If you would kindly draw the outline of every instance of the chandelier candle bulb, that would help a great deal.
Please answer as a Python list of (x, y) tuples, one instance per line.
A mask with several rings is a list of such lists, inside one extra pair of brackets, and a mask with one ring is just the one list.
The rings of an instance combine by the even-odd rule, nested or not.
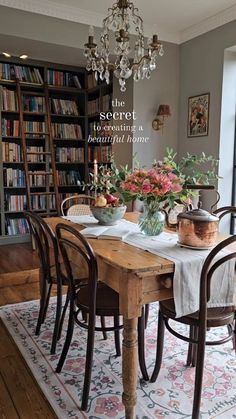
[(89, 30), (89, 37), (94, 37), (94, 26), (90, 25)]

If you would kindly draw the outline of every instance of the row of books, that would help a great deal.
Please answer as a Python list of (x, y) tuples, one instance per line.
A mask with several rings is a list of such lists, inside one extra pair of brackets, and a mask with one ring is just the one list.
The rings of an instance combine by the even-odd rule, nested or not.
[(112, 153), (112, 146), (110, 145), (106, 145), (108, 146), (102, 146), (100, 152), (101, 150), (101, 162), (109, 162), (111, 161)]
[(26, 133), (26, 137), (30, 137), (33, 135), (34, 138), (43, 138), (46, 131), (46, 127), (45, 122), (37, 121), (24, 121), (24, 132)]
[(35, 196), (31, 196), (31, 205), (33, 210), (47, 210), (47, 204), (49, 207), (49, 209), (55, 209), (56, 205), (56, 202), (55, 195), (45, 196), (41, 195), (37, 195)]
[(45, 98), (40, 96), (33, 96), (23, 95), (22, 99), (23, 103), (23, 109), (24, 111), (33, 112), (45, 112)]
[(21, 146), (17, 144), (14, 143), (2, 142), (2, 158), (3, 162), (21, 162), (22, 160)]
[(112, 108), (112, 95), (108, 94), (103, 96), (102, 97), (102, 110), (105, 112), (107, 112), (111, 110)]
[(61, 186), (80, 185), (81, 183), (81, 179), (80, 174), (78, 170), (76, 171), (72, 170), (74, 171), (57, 171), (58, 183)]
[(76, 124), (67, 124), (53, 123), (52, 125), (52, 129), (53, 137), (56, 138), (61, 139), (59, 138), (70, 139), (82, 139), (83, 137), (81, 126)]
[(82, 88), (78, 75), (76, 74), (71, 73), (67, 72), (52, 70), (48, 70), (48, 83), (51, 85), (62, 87), (62, 86), (71, 87), (76, 87), (80, 89)]
[(59, 162), (84, 162), (84, 149), (82, 148), (73, 148), (65, 147), (61, 147), (56, 149), (56, 161)]
[(16, 137), (19, 136), (19, 120), (2, 119), (2, 136), (12, 136)]
[(79, 114), (76, 102), (75, 100), (70, 100), (60, 99), (50, 98), (50, 108), (52, 113), (60, 115), (69, 115), (78, 116)]
[(0, 87), (0, 91), (2, 98), (2, 110), (5, 111), (18, 111), (18, 104), (16, 95), (15, 91), (11, 90), (8, 89), (4, 87)]
[(98, 113), (99, 113), (100, 109), (100, 99), (98, 99), (100, 98), (88, 101), (88, 115), (92, 115)]
[(93, 72), (92, 74), (88, 74), (88, 79), (87, 77), (88, 84), (88, 88), (90, 88), (88, 89), (93, 88), (97, 86), (97, 81), (95, 77), (95, 75)]
[[(30, 186), (33, 187), (42, 187), (46, 186), (46, 176), (39, 174), (31, 175), (29, 178), (30, 182)], [(49, 176), (47, 176), (47, 181), (49, 186), (53, 186), (53, 176), (51, 175)]]
[(0, 79), (12, 80), (16, 80), (17, 79), (21, 81), (33, 83), (42, 84), (43, 82), (42, 76), (38, 68), (26, 66), (21, 66), (12, 64), (4, 63), (0, 63)]
[(94, 160), (100, 161), (100, 152), (99, 148), (101, 147), (88, 147), (88, 161), (90, 162), (94, 162)]
[(110, 162), (112, 154), (112, 146), (110, 145), (104, 146), (104, 145), (101, 147), (89, 147), (88, 150), (88, 161), (90, 162), (94, 162), (94, 160), (96, 160), (103, 163), (106, 162)]
[(3, 182), (5, 187), (24, 187), (25, 185), (25, 176), (24, 171), (20, 170), (21, 169), (3, 168)]
[(112, 127), (112, 123), (111, 121), (103, 122), (94, 121), (88, 124), (88, 132), (91, 137), (96, 138), (100, 137), (105, 138), (111, 138), (113, 134)]
[[(37, 163), (44, 162), (44, 156), (39, 154), (27, 154), (27, 160), (28, 162)], [(44, 152), (44, 148), (41, 146), (27, 146), (27, 153), (40, 153)]]
[(22, 211), (27, 209), (27, 200), (25, 195), (17, 195), (5, 194), (5, 200), (4, 198), (5, 207), (5, 211)]
[(6, 224), (7, 234), (10, 235), (22, 235), (29, 234), (29, 228), (26, 219), (22, 218), (7, 218), (6, 220)]

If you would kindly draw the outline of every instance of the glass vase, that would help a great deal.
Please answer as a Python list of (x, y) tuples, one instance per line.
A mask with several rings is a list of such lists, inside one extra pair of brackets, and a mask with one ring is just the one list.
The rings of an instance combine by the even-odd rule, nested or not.
[(140, 228), (141, 232), (149, 236), (155, 236), (160, 234), (163, 232), (165, 224), (165, 217), (164, 213), (160, 210), (160, 208), (159, 204), (155, 202), (150, 202), (152, 203), (144, 203), (144, 213), (140, 215), (138, 223)]

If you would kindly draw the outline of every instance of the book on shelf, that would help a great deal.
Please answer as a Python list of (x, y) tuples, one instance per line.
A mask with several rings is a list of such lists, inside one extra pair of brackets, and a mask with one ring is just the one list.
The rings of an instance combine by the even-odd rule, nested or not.
[(19, 169), (5, 168), (3, 168), (3, 181), (4, 187), (24, 187), (25, 185), (25, 172)]
[(61, 163), (79, 162), (83, 163), (84, 161), (84, 149), (82, 148), (59, 147), (58, 147), (56, 149), (56, 161)]
[(4, 137), (11, 136), (18, 137), (19, 135), (19, 129), (20, 125), (19, 120), (2, 119), (2, 136), (6, 136)]
[(23, 211), (27, 209), (27, 200), (25, 195), (14, 195), (6, 193), (5, 196), (4, 202), (5, 204), (5, 211)]
[(127, 222), (125, 221), (127, 220), (121, 220), (114, 226), (98, 226), (97, 224), (91, 225), (80, 231), (80, 232), (84, 237), (89, 238), (103, 239), (112, 240), (124, 240), (128, 235), (141, 232), (140, 231), (138, 225), (133, 223)]
[(6, 220), (6, 224), (7, 234), (10, 235), (22, 235), (29, 234), (29, 230), (27, 221), (23, 218), (7, 218)]
[(105, 112), (107, 112), (111, 110), (112, 108), (112, 94), (109, 94), (102, 96), (102, 110)]
[(45, 98), (40, 96), (33, 96), (23, 95), (22, 98), (23, 106), (23, 110), (29, 112), (35, 112), (40, 113), (45, 112)]
[(50, 98), (50, 107), (51, 111), (53, 114), (62, 115), (79, 116), (79, 113), (76, 101), (74, 100), (60, 99)]
[(88, 74), (87, 78), (88, 84), (88, 89), (89, 89), (93, 88), (97, 86), (97, 79), (96, 81), (95, 75), (93, 72), (92, 74)]
[(2, 158), (3, 162), (21, 162), (22, 160), (21, 146), (18, 144), (7, 142), (2, 142)]
[(33, 187), (45, 187), (46, 185), (46, 183), (47, 181), (49, 186), (53, 186), (53, 176), (51, 175), (47, 176), (47, 179), (46, 178), (43, 174), (37, 174), (39, 173), (30, 175), (29, 180), (30, 186)]
[(0, 89), (0, 93), (2, 96), (2, 110), (5, 111), (18, 111), (18, 103), (16, 93), (14, 90), (10, 90), (6, 88), (1, 86)]
[(78, 139), (78, 140), (83, 138), (82, 129), (80, 125), (76, 124), (68, 124), (52, 123), (52, 134), (54, 138), (61, 139)]
[(88, 115), (91, 115), (96, 114), (100, 112), (100, 100), (98, 97), (97, 99), (91, 100), (88, 101)]
[(24, 131), (26, 134), (26, 138), (32, 137), (33, 135), (33, 138), (43, 138), (45, 135), (45, 131), (46, 127), (45, 122), (39, 121), (24, 121)]
[(31, 206), (33, 210), (41, 210), (46, 211), (47, 209), (47, 204), (49, 205), (49, 209), (52, 210), (56, 208), (56, 202), (55, 195), (46, 196), (40, 195), (30, 196), (31, 204)]
[(75, 185), (80, 186), (81, 184), (81, 178), (80, 174), (78, 170), (62, 171), (57, 170), (58, 185), (61, 186), (73, 186)]
[(0, 63), (0, 79), (10, 80), (14, 80), (18, 79), (18, 80), (26, 82), (39, 84), (43, 84), (43, 79), (39, 69), (34, 67), (26, 66), (22, 66), (6, 63)]
[(80, 89), (82, 88), (79, 77), (77, 74), (72, 73), (64, 71), (61, 71), (49, 69), (47, 75), (49, 84), (58, 87), (76, 87)]
[(26, 149), (28, 154), (27, 155), (27, 162), (37, 163), (41, 163), (44, 162), (44, 158), (43, 154), (29, 154), (32, 153), (43, 153), (44, 151), (44, 147), (40, 146), (27, 146)]
[(112, 146), (110, 145), (102, 145), (101, 150), (101, 161), (104, 162), (109, 162), (111, 161), (112, 153)]
[(100, 161), (100, 147), (96, 146), (97, 147), (90, 147), (92, 146), (88, 147), (88, 161), (90, 162), (94, 162), (94, 160)]
[(90, 136), (91, 137), (96, 141), (102, 142), (108, 140), (112, 140), (113, 135), (113, 131), (112, 126), (113, 125), (112, 121), (108, 121), (104, 122), (93, 121), (88, 124), (88, 132)]

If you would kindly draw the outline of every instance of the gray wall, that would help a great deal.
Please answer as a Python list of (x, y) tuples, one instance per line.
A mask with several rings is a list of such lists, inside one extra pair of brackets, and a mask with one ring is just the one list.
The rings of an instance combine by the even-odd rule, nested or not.
[[(178, 152), (180, 156), (185, 154), (187, 151), (194, 154), (200, 153), (202, 151), (212, 155), (216, 158), (220, 158), (220, 137), (223, 75), (224, 65), (224, 57), (225, 49), (236, 44), (236, 21), (233, 21), (212, 31), (204, 34), (181, 45), (180, 48), (180, 101), (179, 124)], [(205, 137), (187, 138), (188, 97), (209, 92), (210, 94), (209, 135)], [(213, 193), (203, 194), (203, 203), (207, 208), (213, 203), (215, 196)], [(231, 185), (228, 185), (228, 203), (230, 203), (231, 189)], [(222, 160), (223, 164), (232, 165), (232, 159), (226, 162)]]
[[(224, 49), (236, 44), (236, 20), (223, 26), (198, 37), (181, 45), (180, 48), (180, 101), (179, 124), (179, 133), (178, 150), (181, 155), (188, 151), (194, 153), (201, 151), (212, 154), (217, 158), (219, 157), (220, 131), (221, 103), (223, 74), (224, 60)], [(188, 97), (207, 92), (210, 92), (209, 136), (205, 137), (191, 138), (187, 138), (187, 124), (188, 102)]]
[[(164, 47), (165, 53), (163, 57), (159, 57), (158, 62), (158, 68), (152, 74), (150, 80), (145, 80), (134, 83), (134, 110), (137, 112), (138, 124), (143, 126), (144, 131), (137, 133), (137, 136), (144, 136), (149, 138), (148, 144), (136, 143), (133, 144), (133, 152), (137, 154), (138, 160), (144, 165), (150, 166), (151, 162), (155, 159), (159, 160), (163, 157), (167, 146), (177, 149), (178, 133), (179, 95), (179, 46), (171, 43), (164, 43)], [(152, 122), (156, 115), (160, 104), (165, 104), (170, 105), (171, 113), (171, 117), (165, 119), (163, 130), (155, 131), (152, 127)]]

